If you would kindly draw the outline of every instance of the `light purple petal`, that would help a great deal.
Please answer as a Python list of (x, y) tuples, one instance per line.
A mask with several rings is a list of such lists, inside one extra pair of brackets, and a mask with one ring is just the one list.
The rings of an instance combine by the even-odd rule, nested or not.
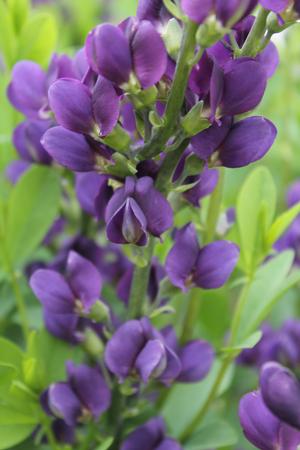
[(54, 415), (65, 420), (66, 423), (70, 426), (75, 425), (81, 414), (81, 405), (79, 400), (71, 388), (67, 383), (57, 383), (52, 385), (51, 385), (48, 391), (48, 396), (49, 406)]
[(94, 170), (96, 166), (96, 154), (92, 149), (83, 135), (73, 132), (62, 127), (55, 127), (48, 130), (44, 135), (42, 140), (42, 144), (45, 149), (56, 162), (69, 169), (79, 172), (90, 172)]
[(32, 164), (29, 162), (21, 160), (17, 160), (19, 161), (14, 161), (7, 166), (5, 170), (5, 174), (8, 179), (12, 184), (16, 184), (21, 176), (30, 168)]
[(270, 42), (267, 46), (256, 58), (263, 66), (268, 78), (272, 77), (274, 74), (279, 64), (279, 53), (277, 49), (277, 48), (273, 42)]
[(80, 400), (82, 405), (83, 405), (91, 411), (94, 419), (98, 420), (101, 414), (109, 408), (111, 401), (111, 393), (101, 373), (95, 368), (84, 365), (75, 366), (72, 362), (67, 362), (67, 369), (69, 382), (74, 392)]
[(38, 162), (44, 164), (49, 164), (51, 161), (50, 155), (46, 152), (41, 143), (41, 139), (46, 131), (51, 127), (53, 121), (41, 120), (26, 120), (18, 125), (15, 129), (13, 135), (13, 143), (22, 159), (31, 162)]
[(36, 119), (40, 117), (40, 111), (47, 102), (47, 88), (46, 75), (39, 65), (31, 61), (19, 61), (14, 67), (12, 73), (12, 80), (7, 90), (8, 98), (15, 108), (30, 118)]
[(59, 273), (52, 270), (41, 269), (36, 271), (32, 276), (30, 280), (30, 286), (36, 296), (43, 305), (48, 310), (53, 313), (66, 314), (72, 313), (74, 308), (74, 296), (69, 286), (63, 277)]
[(182, 369), (178, 378), (177, 377), (177, 381), (185, 382), (196, 382), (201, 380), (207, 375), (210, 370), (213, 363), (215, 354), (213, 348), (208, 342), (199, 340), (195, 340), (188, 343), (180, 350), (179, 355), (180, 360), (182, 365)]
[(197, 258), (196, 269), (194, 280), (197, 286), (206, 289), (215, 289), (224, 285), (227, 281), (235, 267), (239, 258), (239, 250), (236, 245), (228, 241), (216, 241), (201, 248)]
[(164, 436), (165, 430), (164, 420), (161, 417), (151, 419), (143, 425), (139, 427), (129, 435), (119, 450), (155, 450), (157, 443), (161, 442)]
[(200, 24), (205, 21), (205, 20), (210, 13), (213, 9), (214, 5), (214, 1), (212, 0), (182, 0), (181, 3), (181, 7), (184, 13), (193, 21), (199, 24)]
[(200, 133), (192, 138), (191, 142), (194, 151), (199, 157), (205, 161), (209, 159), (211, 155), (215, 152), (222, 143), (228, 134), (230, 130), (232, 123), (232, 117), (225, 117), (221, 119), (220, 124), (215, 123), (209, 128)]
[(167, 360), (166, 364), (166, 368), (163, 373), (159, 376), (159, 380), (163, 383), (168, 386), (175, 380), (177, 379), (182, 369), (182, 366), (179, 358), (173, 350), (167, 347), (165, 348), (166, 352), (166, 356)]
[(282, 12), (287, 8), (289, 4), (289, 0), (259, 0), (260, 3), (265, 9), (270, 10), (276, 13), (278, 13)]
[(156, 448), (155, 446), (155, 450), (183, 450), (179, 443), (173, 439), (171, 438), (165, 438)]
[(282, 423), (280, 427), (279, 436), (279, 440), (280, 448), (286, 450), (297, 450), (297, 449), (300, 444), (300, 431), (290, 427), (286, 424)]
[(99, 272), (95, 266), (88, 259), (84, 258), (72, 250), (69, 254), (67, 262), (67, 275), (69, 284), (77, 299), (81, 300), (87, 312), (94, 302), (99, 298), (102, 285), (102, 280)]
[(144, 383), (148, 383), (149, 379), (152, 377), (159, 377), (166, 367), (167, 362), (165, 349), (163, 344), (160, 340), (156, 339), (147, 342), (145, 346), (139, 354), (136, 360), (135, 365)]
[(146, 343), (144, 332), (141, 322), (136, 320), (132, 320), (122, 325), (115, 333), (108, 343), (105, 350), (105, 362), (110, 371), (116, 375), (121, 380), (125, 380), (131, 372), (134, 366), (135, 361), (138, 355)]
[(48, 309), (44, 309), (43, 316), (45, 326), (49, 333), (53, 335), (58, 338), (68, 342), (72, 344), (77, 344), (78, 340), (76, 336), (76, 331), (79, 321), (79, 317), (75, 314), (55, 314), (51, 313)]

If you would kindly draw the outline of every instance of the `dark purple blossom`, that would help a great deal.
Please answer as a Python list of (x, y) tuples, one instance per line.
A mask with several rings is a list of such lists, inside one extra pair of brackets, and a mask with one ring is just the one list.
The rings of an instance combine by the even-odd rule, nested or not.
[(124, 187), (117, 189), (107, 206), (105, 215), (107, 236), (110, 241), (115, 243), (122, 244), (132, 243), (140, 246), (146, 245), (148, 237), (148, 233), (154, 236), (159, 237), (168, 229), (172, 226), (173, 218), (173, 212), (168, 202), (162, 194), (156, 190), (153, 184), (153, 179), (149, 177), (144, 177), (137, 180), (127, 176)]
[(256, 447), (261, 450), (296, 450), (300, 442), (300, 433), (296, 430), (283, 423), (268, 409), (263, 400), (260, 392), (252, 392), (246, 395), (240, 400), (239, 413), (240, 421), (246, 438)]
[(121, 86), (129, 82), (133, 74), (143, 89), (147, 89), (157, 83), (161, 78), (165, 72), (167, 64), (167, 55), (165, 47), (161, 37), (154, 27), (151, 22), (142, 20), (141, 22), (129, 21), (126, 32), (120, 27), (108, 24), (100, 25), (91, 32), (87, 38), (86, 47), (89, 63), (93, 70), (114, 83)]
[(120, 105), (119, 98), (112, 84), (106, 79), (99, 77), (97, 82), (92, 91), (85, 85), (78, 80), (67, 78), (61, 78), (51, 85), (49, 92), (49, 102), (51, 109), (54, 113), (58, 124), (74, 132), (99, 136), (105, 136), (111, 133), (117, 123), (120, 111)]
[(268, 120), (262, 117), (253, 116), (234, 123), (230, 128), (228, 119), (222, 121), (220, 127), (216, 124), (196, 136), (192, 139), (192, 143), (194, 151), (199, 157), (205, 160), (209, 159), (215, 152), (218, 152), (218, 160), (221, 165), (231, 168), (242, 167), (261, 159), (271, 147), (277, 135), (277, 131), (274, 125)]
[(111, 393), (101, 373), (97, 368), (93, 368), (85, 365), (75, 366), (72, 362), (68, 362), (67, 367), (68, 381), (52, 384), (44, 395), (43, 403), (46, 403), (47, 409), (56, 417), (62, 419), (67, 425), (71, 427), (76, 425), (76, 423), (92, 419), (97, 421), (101, 415), (109, 408), (111, 400)]
[(182, 367), (179, 359), (172, 349), (165, 344), (163, 337), (151, 324), (147, 318), (139, 320), (132, 320), (125, 323), (119, 327), (108, 343), (105, 350), (105, 362), (110, 371), (116, 375), (122, 383), (128, 377), (137, 374), (145, 384), (152, 378), (156, 378), (163, 383), (168, 384), (172, 383), (179, 375)]
[(236, 245), (228, 241), (217, 241), (200, 248), (194, 226), (190, 223), (177, 232), (174, 245), (167, 257), (166, 264), (166, 271), (169, 278), (172, 283), (184, 291), (187, 291), (189, 287), (196, 286), (206, 289), (215, 289), (224, 285), (230, 276), (239, 258), (239, 250)]
[(164, 422), (162, 418), (158, 417), (150, 420), (143, 425), (139, 427), (130, 434), (123, 443), (119, 449), (121, 450), (182, 450), (182, 448), (178, 442), (171, 438), (166, 437), (166, 430)]
[(88, 316), (94, 304), (99, 300), (102, 284), (101, 276), (95, 266), (89, 261), (73, 251), (69, 253), (66, 271), (66, 278), (54, 270), (44, 269), (37, 270), (32, 276), (30, 280), (30, 285), (36, 296), (42, 304), (43, 308), (45, 324), (49, 332), (58, 337), (73, 342), (78, 341), (79, 337), (77, 333), (81, 319)]
[(300, 384), (298, 380), (290, 370), (275, 362), (269, 362), (262, 367), (260, 375), (260, 386), (263, 399), (268, 408), (271, 410), (274, 415), (284, 422), (300, 431)]

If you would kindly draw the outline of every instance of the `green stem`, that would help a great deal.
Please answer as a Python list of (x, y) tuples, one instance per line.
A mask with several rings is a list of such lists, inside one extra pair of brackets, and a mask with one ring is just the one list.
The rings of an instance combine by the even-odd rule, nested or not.
[(223, 362), (218, 373), (215, 381), (204, 404), (198, 413), (187, 427), (179, 437), (180, 442), (185, 443), (190, 437), (197, 428), (204, 418), (210, 407), (212, 402), (214, 401), (227, 370), (232, 361), (232, 356), (228, 356)]
[(261, 40), (264, 36), (266, 30), (267, 22), (267, 18), (270, 11), (260, 8), (260, 9), (253, 26), (242, 48), (239, 56), (256, 56), (260, 48), (261, 44)]
[(45, 434), (52, 450), (60, 450), (61, 448), (58, 444), (55, 438), (53, 431), (51, 427), (51, 422), (50, 424), (47, 418), (47, 421), (44, 421), (43, 426)]
[(225, 177), (225, 173), (224, 168), (221, 168), (219, 173), (220, 173), (218, 184), (210, 199), (208, 214), (206, 224), (206, 230), (204, 240), (205, 243), (208, 243), (212, 241), (214, 237), (222, 203), (224, 185)]
[(156, 183), (156, 188), (163, 193), (167, 193), (169, 189), (169, 183), (171, 183), (171, 178), (178, 163), (184, 151), (188, 147), (190, 140), (186, 139), (181, 142), (177, 148), (173, 151), (167, 154), (160, 169), (158, 177)]
[(182, 344), (184, 344), (193, 338), (194, 325), (197, 320), (200, 306), (200, 289), (192, 289), (189, 295), (187, 310), (184, 321), (180, 340)]
[(160, 153), (170, 137), (171, 137), (175, 127), (176, 127), (178, 116), (184, 101), (186, 87), (191, 69), (190, 60), (194, 56), (195, 42), (195, 37), (198, 25), (192, 22), (188, 22), (186, 26), (176, 68), (174, 79), (168, 100), (164, 117), (164, 124), (162, 128), (159, 128), (150, 141), (145, 144), (145, 145), (139, 153), (141, 159), (148, 159)]
[[(227, 356), (224, 360), (219, 370), (218, 374), (214, 383), (210, 391), (206, 401), (197, 414), (188, 426), (183, 432), (179, 439), (183, 444), (188, 439), (199, 426), (206, 415), (211, 405), (215, 399), (218, 393), (221, 384), (226, 373), (228, 368), (238, 354), (234, 353)], [(247, 300), (249, 292), (251, 285), (251, 277), (243, 287), (243, 288), (238, 299), (232, 323), (231, 330), (230, 345), (234, 344), (238, 331), (243, 308)]]
[(136, 318), (142, 316), (144, 302), (148, 286), (150, 272), (151, 266), (152, 254), (153, 256), (155, 238), (151, 237), (149, 241), (148, 247), (146, 249), (146, 265), (142, 267), (136, 266), (134, 271), (133, 278), (130, 295), (129, 305), (128, 312), (130, 318)]

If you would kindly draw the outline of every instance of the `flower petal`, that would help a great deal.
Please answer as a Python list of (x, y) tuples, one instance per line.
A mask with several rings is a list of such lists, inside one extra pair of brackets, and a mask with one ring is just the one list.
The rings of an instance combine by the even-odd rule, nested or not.
[(92, 149), (83, 135), (73, 132), (62, 127), (55, 127), (50, 129), (45, 133), (41, 142), (43, 146), (53, 159), (61, 165), (71, 170), (82, 172), (90, 172), (94, 170), (96, 166), (96, 154)]
[(92, 98), (92, 104), (94, 116), (97, 123), (100, 129), (101, 136), (105, 136), (111, 133), (118, 121), (119, 116), (120, 112), (120, 101), (115, 89), (111, 82), (101, 77), (99, 77), (97, 82), (94, 88)]
[(67, 383), (58, 383), (51, 385), (48, 391), (48, 396), (49, 406), (51, 410), (56, 417), (64, 419), (67, 425), (71, 426), (75, 425), (81, 414), (81, 405), (79, 400), (71, 388)]
[(200, 249), (197, 260), (194, 280), (197, 286), (206, 289), (215, 289), (224, 285), (230, 276), (236, 265), (239, 258), (239, 250), (236, 245), (228, 241), (216, 241), (209, 244)]
[(225, 117), (220, 120), (220, 124), (215, 123), (209, 128), (200, 133), (192, 138), (191, 142), (194, 151), (199, 157), (205, 161), (209, 159), (211, 155), (215, 152), (222, 143), (228, 134), (230, 130), (232, 123), (232, 117)]
[(194, 267), (196, 263), (199, 250), (199, 246), (195, 229), (193, 225), (189, 224), (177, 233), (174, 246), (173, 246), (168, 255), (166, 261), (166, 271), (169, 278), (173, 285), (178, 287), (184, 291), (187, 291), (186, 283), (188, 279), (192, 274)]
[(222, 165), (229, 168), (243, 167), (262, 158), (272, 146), (278, 132), (272, 122), (262, 117), (254, 116), (243, 120), (234, 124), (231, 130), (221, 145), (219, 155)]
[(139, 354), (136, 360), (135, 365), (144, 383), (147, 384), (151, 377), (159, 377), (166, 367), (167, 362), (165, 349), (163, 343), (158, 339), (154, 339), (147, 342), (145, 346)]
[(120, 28), (110, 24), (102, 24), (94, 29), (88, 36), (86, 43), (86, 50), (89, 63), (93, 70), (109, 80), (119, 85), (125, 83), (129, 80), (129, 76), (132, 69), (132, 62), (128, 40)]
[(213, 9), (214, 5), (214, 1), (212, 0), (182, 0), (181, 3), (181, 7), (184, 13), (193, 21), (199, 24), (203, 23)]
[(165, 72), (167, 67), (167, 54), (163, 40), (152, 24), (148, 21), (142, 21), (138, 26), (137, 30), (135, 33), (131, 44), (133, 59), (134, 70), (143, 88), (146, 89), (156, 84), (161, 79)]
[(90, 90), (78, 80), (67, 78), (57, 80), (57, 81), (51, 85), (48, 93), (49, 97), (49, 103), (52, 110), (59, 125), (72, 131), (79, 133), (84, 133), (88, 134), (93, 131), (95, 122), (93, 117), (92, 102), (92, 96)]
[(212, 347), (208, 342), (199, 340), (195, 340), (188, 343), (180, 350), (179, 355), (180, 360), (182, 365), (182, 369), (179, 376), (177, 380), (185, 383), (190, 382), (196, 382), (201, 380), (207, 375), (210, 370), (214, 360), (214, 351)]
[(76, 298), (81, 300), (86, 310), (89, 311), (89, 309), (93, 304), (99, 298), (102, 286), (102, 280), (99, 272), (95, 266), (87, 259), (75, 252), (71, 251), (69, 254), (67, 262), (67, 275), (70, 287), (76, 296)]
[(73, 312), (74, 306), (74, 296), (69, 286), (63, 277), (59, 273), (52, 270), (40, 269), (33, 273), (30, 279), (30, 286), (36, 296), (46, 309), (53, 313), (60, 314), (69, 314)]

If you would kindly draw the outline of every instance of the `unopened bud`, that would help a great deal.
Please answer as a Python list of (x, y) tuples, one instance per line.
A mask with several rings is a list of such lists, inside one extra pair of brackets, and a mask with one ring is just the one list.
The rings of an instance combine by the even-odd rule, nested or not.
[(210, 127), (212, 125), (207, 118), (200, 117), (203, 109), (203, 102), (198, 102), (187, 114), (187, 115), (182, 118), (181, 123), (184, 130), (188, 136), (193, 136)]
[(168, 22), (163, 32), (162, 36), (167, 50), (169, 55), (174, 59), (176, 60), (178, 55), (182, 39), (183, 32), (182, 28), (179, 23), (175, 18), (171, 18)]
[(103, 139), (104, 143), (110, 147), (111, 147), (118, 151), (123, 152), (127, 151), (130, 145), (131, 140), (130, 137), (126, 131), (118, 124), (117, 125), (111, 133)]
[(90, 319), (100, 323), (105, 322), (109, 319), (110, 314), (109, 309), (101, 300), (97, 300), (91, 308), (88, 317)]
[(84, 333), (84, 338), (82, 342), (82, 345), (86, 352), (93, 357), (96, 358), (100, 357), (103, 353), (104, 349), (104, 345), (100, 338), (99, 337), (91, 328), (87, 328)]
[(196, 35), (196, 41), (199, 46), (204, 49), (210, 47), (220, 40), (224, 35), (226, 31), (221, 24), (214, 16), (210, 16), (208, 20), (203, 24), (199, 28)]

